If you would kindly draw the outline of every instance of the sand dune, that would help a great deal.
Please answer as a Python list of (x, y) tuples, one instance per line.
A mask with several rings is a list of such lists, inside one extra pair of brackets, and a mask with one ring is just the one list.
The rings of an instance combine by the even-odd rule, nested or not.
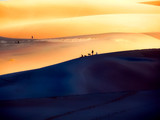
[(160, 60), (160, 49), (154, 49), (152, 50), (144, 50), (123, 52), (108, 54), (97, 55), (83, 58), (80, 58), (59, 64), (47, 67), (40, 69), (22, 72), (10, 74), (8, 75), (0, 76), (0, 100), (8, 100), (30, 98), (38, 98), (45, 97), (62, 96), (95, 93), (112, 92), (129, 91), (133, 91), (154, 89), (158, 89), (160, 86), (160, 78), (159, 74)]
[(151, 91), (147, 91), (125, 92), (110, 93), (100, 94), (95, 94), (75, 96), (58, 97), (34, 99), (28, 99), (8, 101), (0, 101), (0, 118), (3, 120), (14, 120), (12, 119), (21, 120), (98, 120), (109, 120), (107, 119), (116, 120), (149, 120), (153, 119), (155, 120), (159, 120), (160, 116), (159, 117), (160, 97), (160, 90), (152, 90)]
[[(4, 74), (21, 71), (33, 69), (55, 64), (63, 62), (72, 59), (77, 58), (81, 56), (81, 54), (87, 54), (91, 52), (91, 50), (94, 50), (95, 52), (102, 53), (130, 50), (141, 49), (156, 48), (160, 48), (160, 40), (149, 35), (137, 33), (106, 33), (106, 34), (84, 35), (80, 36), (66, 37), (57, 38), (43, 39), (33, 39), (35, 40), (29, 39), (17, 39), (1, 38), (0, 41), (0, 75)], [(17, 41), (21, 42), (19, 43), (21, 44), (17, 44)]]
[(160, 39), (160, 33), (158, 32), (154, 32), (156, 33), (145, 33), (143, 34), (149, 35), (158, 39)]
[(0, 36), (12, 37), (19, 38), (28, 38), (32, 35), (36, 36), (36, 38), (50, 38), (55, 37), (74, 36), (88, 34), (110, 33), (115, 32), (124, 32), (124, 33), (128, 32), (133, 33), (133, 32), (138, 33), (155, 32), (159, 31), (160, 25), (159, 23), (160, 19), (160, 14), (107, 14), (103, 15), (86, 16), (80, 17), (67, 18), (57, 19), (43, 19), (37, 20), (23, 21), (17, 22), (13, 24), (9, 24), (5, 27), (0, 28)]
[(103, 120), (109, 119), (116, 120), (152, 120), (150, 119), (159, 120), (160, 96), (160, 49), (147, 49), (145, 50), (140, 50), (119, 52), (97, 55), (76, 59), (55, 65), (39, 69), (4, 75), (0, 76), (0, 119), (5, 120), (56, 120)]

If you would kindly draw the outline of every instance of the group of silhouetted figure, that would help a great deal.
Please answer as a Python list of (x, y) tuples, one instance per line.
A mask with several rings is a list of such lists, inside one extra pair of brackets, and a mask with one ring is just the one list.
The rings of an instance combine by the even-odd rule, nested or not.
[[(97, 51), (94, 55), (94, 50), (92, 50), (91, 53), (88, 53), (88, 56), (97, 55), (98, 54)], [(85, 55), (81, 54), (81, 57), (87, 57), (87, 55)]]

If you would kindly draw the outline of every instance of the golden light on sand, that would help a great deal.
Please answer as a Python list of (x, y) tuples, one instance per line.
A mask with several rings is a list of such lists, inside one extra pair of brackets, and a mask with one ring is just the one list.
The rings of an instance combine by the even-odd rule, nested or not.
[[(92, 33), (92, 34), (104, 32), (104, 33), (109, 32), (124, 32), (128, 30), (131, 32), (154, 32), (158, 28), (154, 26), (159, 26), (159, 23), (157, 23), (156, 19), (159, 20), (160, 7), (144, 4), (139, 3), (142, 2), (146, 2), (149, 0), (141, 0), (143, 1), (135, 0), (102, 0), (100, 1), (94, 0), (46, 0), (10, 0), (6, 1), (0, 1), (0, 22), (1, 27), (0, 30), (0, 36), (13, 37), (19, 37), (28, 38), (32, 34), (36, 34), (37, 38), (57, 37), (62, 36), (67, 36)], [(91, 23), (95, 24), (93, 33), (88, 27), (82, 27), (87, 29), (82, 33), (76, 31), (82, 31), (81, 27)], [(154, 25), (151, 29), (149, 28), (145, 29), (145, 25), (150, 26), (147, 24)], [(140, 23), (142, 30), (139, 30), (139, 28), (135, 29)], [(144, 13), (149, 15), (153, 14), (153, 16), (144, 17)], [(117, 30), (113, 30), (114, 28), (118, 23)], [(66, 33), (66, 30), (68, 30), (72, 33)], [(125, 17), (121, 14), (126, 14)], [(102, 18), (102, 15), (107, 16)], [(44, 33), (45, 30), (49, 33)], [(88, 15), (90, 17), (84, 17)], [(113, 25), (113, 28), (109, 25)], [(135, 28), (131, 28), (132, 25)], [(89, 30), (91, 32), (85, 32)], [(120, 26), (118, 25), (123, 24)], [(114, 14), (113, 15), (108, 14)], [(100, 29), (98, 30), (95, 29)]]
[(90, 16), (83, 17), (69, 18), (57, 19), (33, 21), (26, 21), (23, 23), (9, 25), (4, 28), (0, 29), (1, 30), (0, 34), (7, 37), (22, 38), (31, 38), (29, 37), (34, 34), (35, 38), (48, 38), (59, 37), (72, 36), (90, 34), (106, 33), (117, 32), (121, 32), (140, 33), (151, 32), (155, 32), (159, 31), (160, 25), (159, 23), (160, 19), (160, 14), (112, 14), (108, 15), (104, 15)]
[(141, 49), (156, 48), (160, 48), (160, 40), (151, 36), (144, 34), (140, 34), (134, 33), (136, 34), (118, 33), (108, 33), (108, 34), (86, 36), (83, 36), (70, 38), (58, 39), (52, 39), (48, 40), (44, 39), (41, 41), (46, 41), (48, 42), (33, 44), (32, 42), (28, 47), (26, 42), (26, 44), (16, 44), (14, 49), (13, 48), (9, 50), (8, 49), (4, 51), (0, 51), (0, 75), (15, 72), (33, 69), (40, 68), (42, 67), (51, 65), (73, 59), (74, 58), (78, 58), (82, 55), (80, 54), (87, 55), (93, 50), (99, 54), (120, 51), (130, 50)]
[(147, 4), (151, 5), (160, 6), (160, 1), (148, 1), (146, 2), (142, 2), (143, 4)]

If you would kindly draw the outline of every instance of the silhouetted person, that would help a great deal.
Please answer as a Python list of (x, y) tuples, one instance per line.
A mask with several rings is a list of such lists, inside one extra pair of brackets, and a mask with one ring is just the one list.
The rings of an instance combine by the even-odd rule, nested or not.
[(81, 57), (84, 57), (82, 54)]
[(33, 39), (35, 37), (32, 36), (31, 38)]
[(92, 49), (92, 54), (93, 56), (94, 52)]
[(17, 44), (21, 43), (19, 41), (15, 41), (16, 45)]

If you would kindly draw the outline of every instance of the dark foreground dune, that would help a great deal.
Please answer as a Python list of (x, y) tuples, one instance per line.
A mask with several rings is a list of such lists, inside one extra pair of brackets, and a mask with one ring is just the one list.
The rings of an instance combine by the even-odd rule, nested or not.
[(160, 118), (160, 90), (152, 90), (148, 91), (125, 92), (108, 93), (102, 94), (95, 94), (75, 96), (57, 97), (28, 99), (18, 100), (0, 101), (0, 119), (3, 120), (159, 120)]
[(59, 64), (39, 69), (16, 73), (0, 76), (0, 119), (3, 120), (159, 120), (160, 118), (160, 49), (153, 49), (151, 50), (143, 50), (129, 51), (105, 54), (97, 55), (76, 59)]

